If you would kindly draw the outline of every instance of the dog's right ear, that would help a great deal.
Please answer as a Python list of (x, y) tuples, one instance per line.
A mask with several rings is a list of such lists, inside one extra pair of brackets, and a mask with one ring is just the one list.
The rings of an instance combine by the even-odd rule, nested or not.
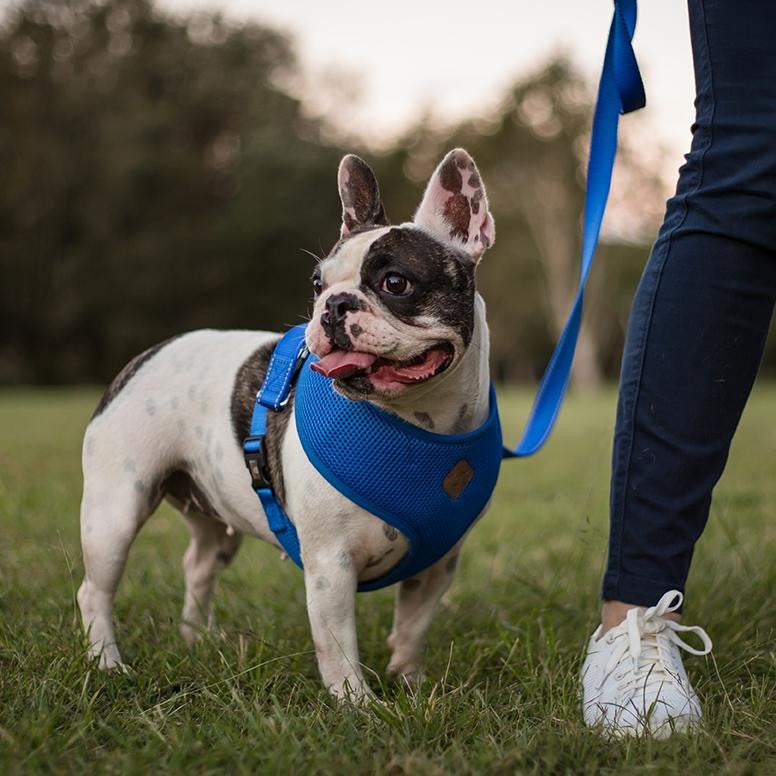
[(380, 197), (379, 187), (375, 176), (369, 165), (356, 155), (350, 154), (342, 159), (338, 172), (338, 185), (342, 208), (342, 221), (340, 236), (345, 237), (359, 226), (389, 225)]

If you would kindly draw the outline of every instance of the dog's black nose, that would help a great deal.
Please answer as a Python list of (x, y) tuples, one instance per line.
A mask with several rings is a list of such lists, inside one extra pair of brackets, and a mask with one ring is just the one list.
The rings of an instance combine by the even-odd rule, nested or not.
[(321, 320), (324, 326), (335, 326), (343, 321), (347, 313), (363, 309), (363, 303), (354, 294), (346, 293), (334, 293), (326, 300), (325, 311), (321, 316)]

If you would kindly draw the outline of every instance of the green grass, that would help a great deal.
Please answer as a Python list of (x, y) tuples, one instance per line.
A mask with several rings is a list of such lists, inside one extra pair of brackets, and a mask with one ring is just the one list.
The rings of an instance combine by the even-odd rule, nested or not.
[[(116, 605), (120, 646), (133, 671), (128, 675), (99, 673), (85, 659), (74, 595), (82, 574), (78, 537), (81, 433), (98, 396), (93, 392), (7, 392), (0, 394), (0, 772), (108, 772), (427, 773), (776, 773), (776, 469), (776, 388), (763, 384), (754, 395), (742, 422), (727, 472), (717, 492), (709, 527), (698, 547), (688, 591), (687, 622), (703, 624), (716, 644), (712, 659), (688, 658), (688, 669), (705, 704), (705, 723), (695, 736), (609, 743), (584, 728), (580, 720), (577, 674), (585, 639), (594, 625), (607, 530), (608, 474), (614, 394), (570, 398), (553, 439), (537, 459), (506, 463), (492, 509), (467, 542), (457, 578), (431, 630), (427, 656), (427, 679), (415, 696), (381, 682), (392, 609), (392, 591), (362, 595), (358, 603), (361, 652), (373, 685), (388, 703), (362, 712), (334, 705), (320, 686), (308, 631), (301, 574), (267, 545), (249, 540), (220, 583), (216, 606), (222, 633), (187, 651), (177, 632), (182, 590), (180, 559), (188, 537), (182, 521), (166, 506), (146, 525), (134, 547)], [(515, 432), (528, 410), (528, 394), (501, 393), (504, 427)]]

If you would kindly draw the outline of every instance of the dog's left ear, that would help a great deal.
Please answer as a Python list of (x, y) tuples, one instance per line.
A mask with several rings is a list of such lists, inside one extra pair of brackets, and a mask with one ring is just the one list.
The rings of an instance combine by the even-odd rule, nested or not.
[(338, 185), (342, 208), (342, 221), (340, 236), (344, 238), (358, 226), (389, 225), (380, 197), (379, 187), (375, 176), (369, 165), (356, 155), (350, 154), (342, 159), (338, 172)]
[(479, 260), (486, 249), (492, 245), (495, 239), (495, 224), (489, 209), (485, 188), (473, 159), (464, 149), (458, 148), (449, 152), (436, 169), (428, 184), (422, 201), (414, 218), (415, 223), (427, 229), (440, 240), (451, 243), (468, 253), (475, 261)]

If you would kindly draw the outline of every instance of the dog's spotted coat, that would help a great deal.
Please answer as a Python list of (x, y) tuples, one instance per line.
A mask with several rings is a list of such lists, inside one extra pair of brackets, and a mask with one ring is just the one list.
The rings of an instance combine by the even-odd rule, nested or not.
[[(191, 531), (191, 541), (184, 557), (185, 592), (182, 633), (190, 643), (211, 623), (211, 598), (217, 574), (233, 559), (246, 533), (279, 547), (251, 485), (242, 454), (242, 439), (248, 434), (253, 404), (278, 334), (266, 332), (202, 330), (177, 337), (147, 350), (128, 364), (105, 392), (85, 433), (82, 457), (84, 479), (80, 524), (86, 576), (77, 594), (90, 651), (104, 669), (123, 665), (114, 634), (111, 607), (131, 543), (163, 497), (177, 506)], [(495, 235), (484, 189), (473, 160), (459, 148), (447, 155), (431, 178), (413, 222), (389, 226), (374, 175), (366, 163), (354, 156), (344, 157), (337, 176), (343, 214), (340, 239), (315, 272), (319, 293), (307, 332), (307, 344), (317, 356), (356, 350), (399, 365), (423, 359), (429, 349), (442, 348), (446, 369), (402, 389), (384, 387), (366, 372), (335, 380), (335, 388), (351, 398), (370, 401), (407, 421), (442, 434), (467, 432), (483, 424), (488, 412), (488, 334), (483, 303), (474, 287), (475, 266)], [(323, 684), (337, 697), (361, 700), (370, 694), (358, 658), (354, 601), (356, 585), (387, 573), (405, 554), (409, 544), (400, 532), (349, 501), (324, 480), (305, 455), (295, 428), (293, 398), (281, 412), (269, 414), (266, 440), (269, 474), (276, 494), (296, 526), (301, 541), (308, 614)], [(442, 560), (398, 585), (388, 672), (411, 683), (420, 671), (422, 643), (438, 602), (453, 578), (461, 541)], [(397, 297), (385, 290), (384, 279), (389, 271), (408, 279), (407, 293)], [(449, 486), (460, 487), (464, 471)]]

